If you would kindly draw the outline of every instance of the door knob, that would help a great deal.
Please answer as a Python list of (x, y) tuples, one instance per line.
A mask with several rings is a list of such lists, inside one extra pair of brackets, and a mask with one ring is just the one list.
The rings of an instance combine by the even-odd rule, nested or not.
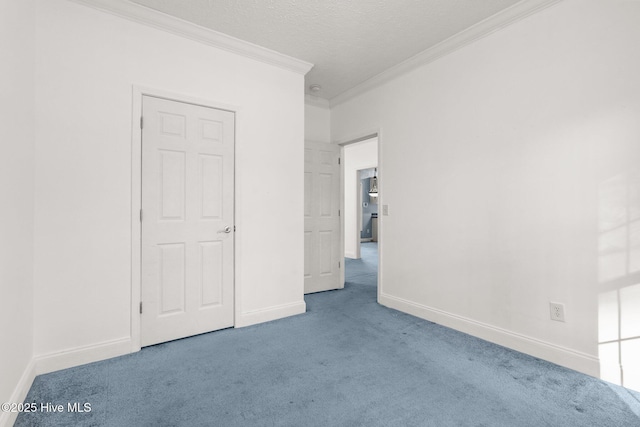
[(218, 233), (227, 233), (227, 234), (231, 232), (231, 228), (230, 226), (226, 226), (224, 229), (219, 231)]

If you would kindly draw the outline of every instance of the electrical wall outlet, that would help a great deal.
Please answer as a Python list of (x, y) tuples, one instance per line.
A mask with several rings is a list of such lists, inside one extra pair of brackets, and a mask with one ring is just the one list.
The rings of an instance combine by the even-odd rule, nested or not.
[(551, 320), (563, 322), (565, 322), (565, 315), (564, 304), (552, 302), (550, 302), (550, 314)]
[(382, 212), (383, 210), (382, 214), (385, 216), (388, 216), (389, 214), (389, 206), (385, 204), (385, 205), (382, 206)]

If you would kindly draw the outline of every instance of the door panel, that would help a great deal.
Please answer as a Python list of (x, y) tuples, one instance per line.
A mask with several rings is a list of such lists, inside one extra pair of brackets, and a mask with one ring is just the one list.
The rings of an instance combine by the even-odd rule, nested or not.
[(200, 284), (202, 295), (200, 307), (219, 305), (222, 301), (223, 281), (222, 271), (217, 267), (224, 262), (223, 257), (223, 251), (222, 242), (200, 242), (200, 261), (201, 269)]
[(180, 312), (184, 312), (185, 295), (185, 245), (181, 243), (173, 244), (158, 244), (160, 263), (160, 275), (159, 279), (160, 283), (160, 315), (170, 314)]
[(184, 221), (185, 205), (185, 184), (186, 162), (185, 153), (165, 150), (158, 150), (160, 158), (160, 175), (159, 179), (161, 187), (160, 198), (161, 209), (160, 220), (175, 220)]
[(305, 173), (304, 177), (305, 197), (304, 213), (305, 217), (305, 256), (304, 281), (305, 293), (309, 293), (334, 289), (342, 287), (340, 271), (341, 266), (340, 249), (340, 227), (339, 206), (340, 188), (339, 147), (331, 144), (305, 142)]
[(233, 224), (234, 220), (234, 116), (231, 112), (147, 96), (143, 96), (144, 127), (142, 131), (142, 289), (141, 342), (144, 346), (233, 326), (234, 254)]

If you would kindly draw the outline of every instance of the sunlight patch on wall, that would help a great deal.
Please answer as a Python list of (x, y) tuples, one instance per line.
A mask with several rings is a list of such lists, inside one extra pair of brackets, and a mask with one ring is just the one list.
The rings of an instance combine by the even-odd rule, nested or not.
[(640, 173), (630, 173), (616, 176), (601, 183), (599, 187), (599, 253), (598, 272), (600, 288), (599, 297), (599, 353), (601, 368), (601, 379), (636, 390), (640, 390)]

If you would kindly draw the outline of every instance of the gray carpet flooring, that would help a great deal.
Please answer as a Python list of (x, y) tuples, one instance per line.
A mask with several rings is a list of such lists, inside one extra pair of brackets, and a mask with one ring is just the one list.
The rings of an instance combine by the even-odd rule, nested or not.
[(246, 328), (224, 330), (146, 348), (137, 353), (36, 377), (25, 402), (49, 402), (66, 406), (68, 402), (91, 403), (91, 413), (26, 413), (19, 416), (15, 426), (444, 426), (640, 426), (640, 395), (596, 379), (381, 306), (376, 303), (376, 244), (363, 245), (363, 260), (348, 260), (346, 289), (307, 295), (308, 313)]

